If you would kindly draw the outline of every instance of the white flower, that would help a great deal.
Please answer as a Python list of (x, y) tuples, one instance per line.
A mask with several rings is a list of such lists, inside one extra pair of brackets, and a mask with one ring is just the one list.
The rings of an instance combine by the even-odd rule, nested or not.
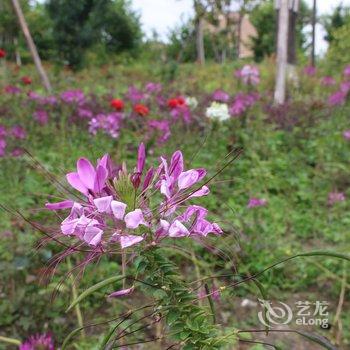
[(191, 96), (187, 97), (186, 96), (185, 102), (186, 100), (186, 105), (190, 107), (191, 109), (195, 109), (198, 105), (198, 100), (194, 97), (189, 97)]
[(227, 104), (215, 102), (211, 102), (213, 103), (207, 108), (206, 112), (206, 116), (211, 119), (216, 119), (220, 121), (224, 121), (230, 118), (229, 109)]

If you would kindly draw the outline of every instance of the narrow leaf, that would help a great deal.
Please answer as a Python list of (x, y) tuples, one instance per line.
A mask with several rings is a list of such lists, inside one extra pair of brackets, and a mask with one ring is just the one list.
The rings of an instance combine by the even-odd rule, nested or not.
[(115, 276), (106, 279), (92, 286), (83, 292), (74, 300), (73, 301), (67, 309), (66, 312), (70, 311), (73, 307), (79, 303), (84, 299), (93, 293), (111, 284), (119, 281), (124, 279), (126, 277), (124, 276)]

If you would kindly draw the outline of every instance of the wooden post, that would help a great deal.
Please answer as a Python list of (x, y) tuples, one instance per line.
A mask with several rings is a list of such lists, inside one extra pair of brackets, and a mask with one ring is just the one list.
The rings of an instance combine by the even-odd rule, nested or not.
[(286, 86), (287, 64), (288, 42), (289, 13), (288, 0), (279, 0), (279, 12), (278, 29), (277, 52), (277, 70), (275, 91), (274, 98), (275, 103), (279, 104), (283, 104), (286, 99)]
[(311, 59), (311, 66), (315, 67), (315, 55), (316, 37), (316, 31), (317, 13), (317, 1), (315, 0), (313, 0), (313, 4), (312, 21), (312, 40)]
[(24, 17), (23, 12), (18, 1), (19, 0), (12, 0), (12, 3), (19, 22), (21, 28), (27, 42), (27, 44), (31, 54), (37, 70), (41, 78), (43, 85), (47, 91), (47, 92), (51, 93), (52, 90), (50, 82), (46, 73), (43, 67), (38, 53), (29, 30), (28, 26)]

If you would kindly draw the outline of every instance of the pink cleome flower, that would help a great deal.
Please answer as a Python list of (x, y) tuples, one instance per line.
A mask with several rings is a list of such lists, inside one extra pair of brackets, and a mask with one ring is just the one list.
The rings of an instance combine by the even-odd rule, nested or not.
[(51, 334), (37, 334), (30, 337), (23, 343), (19, 346), (19, 350), (55, 350), (54, 343)]

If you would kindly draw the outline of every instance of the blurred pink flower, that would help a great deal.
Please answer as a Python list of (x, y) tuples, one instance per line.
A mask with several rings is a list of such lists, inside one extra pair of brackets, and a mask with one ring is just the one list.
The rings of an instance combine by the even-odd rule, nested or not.
[(247, 207), (249, 208), (253, 208), (257, 207), (266, 206), (267, 204), (267, 200), (265, 199), (256, 198), (252, 197), (251, 199), (250, 197)]
[(328, 203), (329, 205), (333, 205), (338, 202), (342, 202), (346, 200), (345, 195), (343, 192), (330, 192), (328, 196)]
[(344, 104), (346, 99), (346, 93), (345, 93), (342, 91), (338, 91), (329, 96), (328, 100), (328, 104), (331, 106), (335, 106)]
[(344, 139), (349, 140), (350, 142), (350, 130), (347, 130), (343, 132), (343, 135)]
[(51, 334), (37, 334), (30, 337), (23, 343), (19, 346), (19, 350), (55, 350), (54, 345), (54, 343)]
[(303, 68), (305, 69), (303, 70), (304, 74), (308, 75), (309, 76), (313, 76), (315, 75), (317, 71), (316, 67), (310, 65)]
[(330, 76), (327, 76), (323, 77), (321, 81), (321, 85), (326, 86), (334, 86), (336, 84), (336, 80), (332, 77)]

